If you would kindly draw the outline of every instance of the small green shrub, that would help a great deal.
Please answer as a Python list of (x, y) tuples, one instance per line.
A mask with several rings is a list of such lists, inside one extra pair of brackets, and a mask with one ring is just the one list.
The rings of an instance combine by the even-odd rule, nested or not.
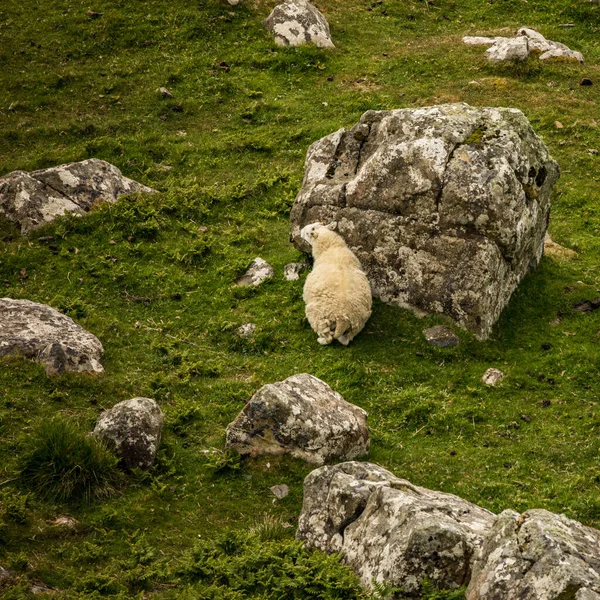
[(114, 493), (118, 486), (122, 476), (117, 467), (118, 459), (101, 441), (81, 431), (76, 424), (61, 418), (55, 418), (41, 423), (31, 436), (21, 461), (20, 474), (21, 481), (44, 499), (67, 502), (89, 502)]

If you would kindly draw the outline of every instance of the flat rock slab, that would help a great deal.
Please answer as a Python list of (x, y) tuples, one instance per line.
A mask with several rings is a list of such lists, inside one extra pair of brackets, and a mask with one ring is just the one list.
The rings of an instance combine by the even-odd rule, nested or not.
[(125, 468), (130, 469), (136, 468), (149, 469), (153, 464), (160, 443), (164, 419), (159, 405), (153, 399), (137, 397), (132, 399), (120, 402), (102, 413), (98, 420), (93, 433), (108, 444), (120, 458)]
[(485, 54), (486, 58), (491, 62), (514, 61), (524, 61), (531, 55), (537, 55), (541, 61), (572, 62), (584, 63), (584, 57), (580, 52), (574, 51), (561, 43), (548, 40), (540, 33), (530, 28), (520, 28), (516, 33), (516, 37), (493, 37), (467, 36), (463, 37), (463, 42), (470, 45), (480, 45), (489, 47)]
[(580, 600), (597, 598), (600, 593), (600, 531), (585, 526), (578, 522), (542, 509), (528, 510), (521, 515), (511, 510), (504, 511), (496, 518), (492, 529), (483, 546), (481, 556), (475, 561), (472, 577), (466, 593), (467, 600), (561, 600), (569, 598)]
[(428, 343), (433, 346), (444, 348), (454, 347), (460, 344), (460, 339), (453, 331), (446, 327), (439, 325), (423, 330), (423, 333)]
[(291, 240), (301, 251), (311, 251), (299, 233), (306, 224), (337, 222), (337, 230), (360, 261), (370, 281), (375, 298), (422, 313), (444, 313), (483, 340), (487, 338), (518, 283), (540, 261), (549, 217), (551, 189), (559, 176), (559, 169), (521, 111), (508, 108), (474, 108), (462, 103), (422, 108), (365, 112), (354, 128), (340, 130), (313, 143), (308, 150), (303, 183), (291, 212)]
[(43, 363), (49, 376), (66, 372), (84, 372), (103, 373), (103, 368), (100, 362), (104, 350), (98, 338), (84, 329), (70, 318), (50, 306), (25, 300), (18, 300), (7, 298), (0, 298), (0, 356), (19, 355)]
[(305, 44), (312, 44), (322, 48), (333, 48), (334, 46), (327, 21), (323, 15), (316, 7), (306, 0), (289, 0), (275, 7), (265, 21), (265, 26), (273, 35), (277, 44), (283, 46), (297, 46)]
[(288, 454), (314, 464), (320, 465), (333, 460), (348, 460), (367, 454), (369, 447), (369, 436), (366, 424), (367, 414), (364, 410), (345, 401), (341, 395), (334, 391), (324, 382), (308, 374), (298, 374), (280, 382), (263, 386), (248, 402), (234, 421), (228, 425), (226, 435), (226, 447), (236, 449), (241, 455)]
[(236, 284), (240, 286), (258, 286), (266, 280), (274, 276), (274, 271), (272, 267), (268, 262), (258, 256), (252, 262), (244, 275), (236, 281)]
[(15, 171), (0, 178), (0, 215), (19, 226), (24, 234), (67, 213), (84, 214), (95, 205), (102, 202), (115, 202), (121, 195), (137, 192), (155, 192), (150, 188), (123, 176), (118, 168), (105, 161), (97, 159), (90, 159), (32, 172)]
[(347, 462), (332, 466), (323, 467), (312, 472), (305, 478), (303, 505), (298, 524), (297, 537), (307, 545), (324, 551), (341, 553), (345, 562), (356, 572), (366, 586), (383, 581), (390, 585), (400, 587), (410, 597), (421, 598), (421, 583), (426, 576), (440, 589), (455, 589), (468, 583), (473, 560), (494, 520), (493, 514), (453, 495), (418, 487), (380, 467), (371, 463)]

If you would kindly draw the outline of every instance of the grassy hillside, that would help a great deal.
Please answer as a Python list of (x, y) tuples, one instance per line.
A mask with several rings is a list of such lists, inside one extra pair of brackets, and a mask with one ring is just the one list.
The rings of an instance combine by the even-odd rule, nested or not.
[[(290, 459), (264, 459), (241, 463), (222, 452), (225, 428), (259, 386), (302, 372), (312, 373), (368, 412), (372, 439), (370, 459), (419, 485), (456, 494), (494, 511), (543, 507), (600, 528), (600, 311), (581, 315), (571, 305), (600, 295), (600, 156), (588, 150), (600, 150), (600, 4), (579, 0), (445, 0), (317, 0), (330, 24), (336, 50), (277, 48), (261, 24), (276, 2), (246, 0), (235, 8), (215, 0), (158, 0), (75, 2), (64, 0), (2, 0), (0, 7), (0, 175), (94, 157), (111, 161), (127, 175), (163, 192), (159, 196), (127, 198), (80, 218), (66, 218), (23, 239), (6, 226), (0, 232), (0, 295), (49, 303), (98, 336), (105, 346), (105, 375), (46, 377), (41, 366), (19, 359), (0, 359), (0, 563), (18, 575), (0, 591), (4, 598), (29, 598), (30, 582), (41, 581), (69, 597), (237, 598), (354, 598), (360, 594), (354, 578), (332, 558), (304, 552), (291, 542), (309, 466)], [(560, 164), (563, 174), (555, 189), (550, 230), (554, 240), (578, 251), (578, 259), (560, 263), (548, 259), (520, 285), (489, 340), (482, 343), (461, 332), (461, 346), (446, 351), (427, 346), (420, 330), (440, 321), (377, 303), (367, 327), (350, 347), (320, 347), (303, 317), (302, 282), (283, 281), (283, 265), (304, 258), (288, 242), (288, 213), (301, 181), (306, 148), (319, 137), (356, 122), (364, 110), (412, 107), (456, 101), (521, 108)], [(116, 495), (87, 505), (53, 503), (18, 480), (22, 459), (39, 424), (59, 414), (89, 432), (102, 409), (134, 396), (155, 397), (166, 415), (164, 442), (153, 472), (129, 476)], [(482, 49), (461, 44), (462, 35), (508, 34), (524, 24), (585, 54), (586, 65), (528, 63), (520, 66), (487, 64)], [(271, 262), (277, 277), (254, 290), (231, 285), (256, 255)], [(492, 365), (508, 375), (498, 388), (486, 388), (480, 377)], [(81, 523), (74, 533), (50, 524), (60, 514), (72, 515)], [(240, 342), (233, 330), (248, 320), (258, 325), (254, 338)], [(268, 488), (281, 482), (290, 485), (290, 496), (276, 502)], [(164, 100), (157, 89), (165, 85), (175, 97)], [(579, 86), (582, 77), (592, 78), (594, 86)], [(248, 574), (261, 572), (253, 589)]]

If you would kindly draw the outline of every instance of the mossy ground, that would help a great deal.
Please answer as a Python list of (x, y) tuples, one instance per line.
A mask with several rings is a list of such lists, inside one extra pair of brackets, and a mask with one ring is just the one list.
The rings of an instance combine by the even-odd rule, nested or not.
[[(301, 372), (312, 373), (368, 412), (372, 441), (369, 459), (422, 486), (454, 493), (494, 511), (543, 507), (600, 527), (600, 311), (584, 315), (571, 309), (574, 302), (600, 296), (600, 225), (599, 156), (587, 150), (599, 149), (600, 5), (582, 0), (399, 1), (321, 0), (316, 3), (329, 19), (336, 50), (277, 48), (261, 24), (276, 1), (246, 1), (235, 8), (216, 0), (126, 1), (3, 0), (0, 6), (0, 174), (96, 157), (115, 163), (126, 174), (163, 192), (156, 197), (128, 198), (113, 206), (102, 206), (84, 218), (68, 218), (22, 239), (1, 223), (0, 294), (47, 303), (67, 313), (99, 337), (105, 346), (104, 376), (67, 375), (49, 380), (40, 366), (18, 359), (0, 360), (0, 478), (3, 522), (0, 561), (20, 576), (19, 586), (4, 590), (5, 597), (27, 597), (28, 581), (40, 580), (72, 597), (203, 597), (176, 569), (198, 539), (218, 541), (225, 530), (246, 531), (266, 516), (295, 525), (308, 466), (286, 458), (245, 461), (239, 469), (212, 452), (223, 448), (225, 427), (259, 386)], [(377, 303), (366, 329), (350, 347), (320, 347), (304, 319), (301, 281), (283, 281), (283, 265), (303, 258), (288, 242), (288, 213), (301, 181), (306, 148), (319, 137), (356, 122), (365, 110), (422, 106), (454, 101), (521, 108), (561, 166), (549, 228), (555, 240), (579, 251), (578, 259), (562, 263), (547, 259), (522, 283), (488, 341), (481, 343), (463, 333), (460, 347), (446, 351), (427, 346), (420, 330), (438, 321)], [(164, 442), (155, 471), (135, 478), (112, 499), (80, 507), (45, 503), (12, 480), (28, 436), (35, 424), (60, 412), (90, 431), (101, 410), (132, 396), (155, 397), (166, 415)], [(507, 34), (525, 24), (584, 53), (586, 64), (545, 65), (534, 59), (521, 66), (486, 64), (482, 49), (461, 44), (461, 35)], [(276, 277), (255, 290), (235, 288), (232, 282), (258, 254), (275, 266)], [(60, 531), (47, 523), (63, 512), (73, 515), (83, 524), (76, 533)], [(480, 377), (490, 365), (507, 373), (499, 388), (485, 388)], [(232, 330), (248, 320), (259, 326), (253, 340), (239, 341)], [(287, 482), (292, 493), (276, 502), (268, 487)], [(165, 100), (156, 90), (165, 85), (174, 95)], [(579, 86), (582, 77), (592, 78), (594, 86)], [(281, 597), (306, 597), (288, 589)]]

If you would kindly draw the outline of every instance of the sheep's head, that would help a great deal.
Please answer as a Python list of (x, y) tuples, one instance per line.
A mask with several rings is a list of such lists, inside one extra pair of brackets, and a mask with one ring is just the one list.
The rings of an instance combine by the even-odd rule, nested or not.
[(329, 231), (334, 230), (337, 224), (334, 222), (328, 225), (324, 225), (320, 222), (316, 222), (305, 226), (300, 233), (301, 238), (305, 241), (311, 246), (312, 246), (314, 242), (319, 236), (320, 232), (324, 230)]

